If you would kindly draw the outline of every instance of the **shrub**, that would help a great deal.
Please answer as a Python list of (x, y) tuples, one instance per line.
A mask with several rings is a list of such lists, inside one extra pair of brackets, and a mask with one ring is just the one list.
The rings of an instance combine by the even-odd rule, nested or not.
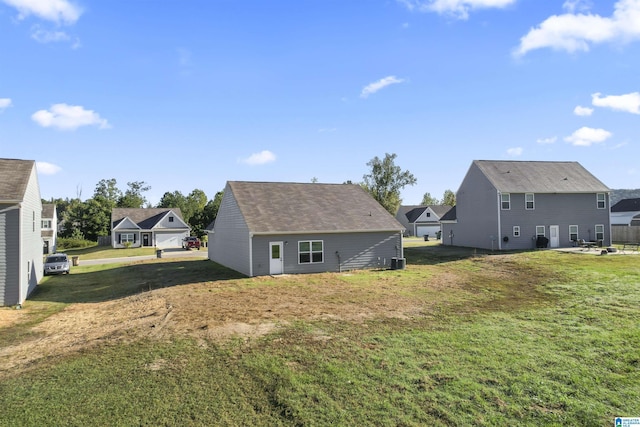
[(57, 244), (57, 249), (60, 250), (83, 248), (96, 245), (96, 242), (84, 239), (75, 238), (71, 237), (72, 238), (59, 238)]

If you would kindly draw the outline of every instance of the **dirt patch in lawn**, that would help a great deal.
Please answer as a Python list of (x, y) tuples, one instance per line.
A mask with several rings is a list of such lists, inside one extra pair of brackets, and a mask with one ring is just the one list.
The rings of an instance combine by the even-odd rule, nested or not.
[[(21, 339), (14, 345), (0, 347), (0, 377), (19, 373), (38, 361), (51, 360), (101, 344), (126, 343), (146, 338), (163, 340), (172, 338), (190, 336), (204, 344), (236, 336), (248, 338), (261, 336), (297, 320), (309, 321), (364, 322), (373, 319), (391, 318), (404, 319), (427, 316), (436, 305), (449, 304), (459, 295), (465, 300), (475, 292), (470, 287), (470, 277), (468, 272), (436, 266), (414, 266), (403, 272), (357, 272), (237, 279), (201, 282), (150, 290), (127, 297), (95, 303), (73, 303), (29, 329), (30, 338)], [(496, 257), (482, 261), (482, 276), (493, 278), (493, 283), (509, 282), (517, 284), (517, 268), (504, 274), (508, 264)], [(0, 309), (0, 329), (19, 324), (29, 311), (28, 302), (22, 310)]]

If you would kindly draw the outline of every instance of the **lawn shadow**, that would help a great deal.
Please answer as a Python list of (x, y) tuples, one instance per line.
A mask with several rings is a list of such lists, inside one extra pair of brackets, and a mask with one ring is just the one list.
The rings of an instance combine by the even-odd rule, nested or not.
[(427, 246), (409, 247), (404, 248), (404, 254), (407, 261), (407, 265), (434, 265), (471, 258), (479, 256), (500, 254), (505, 252), (501, 252), (465, 247), (442, 245), (431, 245)]
[(28, 299), (32, 301), (71, 303), (88, 303), (108, 301), (155, 289), (196, 283), (238, 279), (246, 276), (208, 260), (162, 260), (139, 261), (125, 266), (115, 264), (111, 265), (80, 267), (73, 267), (71, 275), (49, 276), (40, 284)]

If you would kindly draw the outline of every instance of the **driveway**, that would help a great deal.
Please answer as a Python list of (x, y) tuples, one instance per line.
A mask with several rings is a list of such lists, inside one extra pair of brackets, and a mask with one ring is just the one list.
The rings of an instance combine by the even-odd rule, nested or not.
[[(157, 255), (147, 255), (143, 256), (138, 256), (114, 258), (83, 260), (81, 256), (79, 260), (79, 265), (94, 265), (116, 263), (124, 263), (142, 260), (148, 260), (157, 258)], [(186, 250), (179, 248), (174, 249), (166, 249), (162, 250), (162, 258), (199, 258), (206, 259), (208, 256), (208, 252), (206, 248), (199, 250)]]

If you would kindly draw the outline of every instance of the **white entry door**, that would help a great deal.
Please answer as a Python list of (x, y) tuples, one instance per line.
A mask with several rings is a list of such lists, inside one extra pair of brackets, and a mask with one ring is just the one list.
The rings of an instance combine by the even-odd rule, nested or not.
[(557, 225), (551, 225), (549, 229), (550, 239), (550, 246), (551, 248), (555, 248), (559, 247), (559, 226)]
[(283, 274), (283, 242), (269, 242), (270, 254), (270, 274), (274, 275)]

